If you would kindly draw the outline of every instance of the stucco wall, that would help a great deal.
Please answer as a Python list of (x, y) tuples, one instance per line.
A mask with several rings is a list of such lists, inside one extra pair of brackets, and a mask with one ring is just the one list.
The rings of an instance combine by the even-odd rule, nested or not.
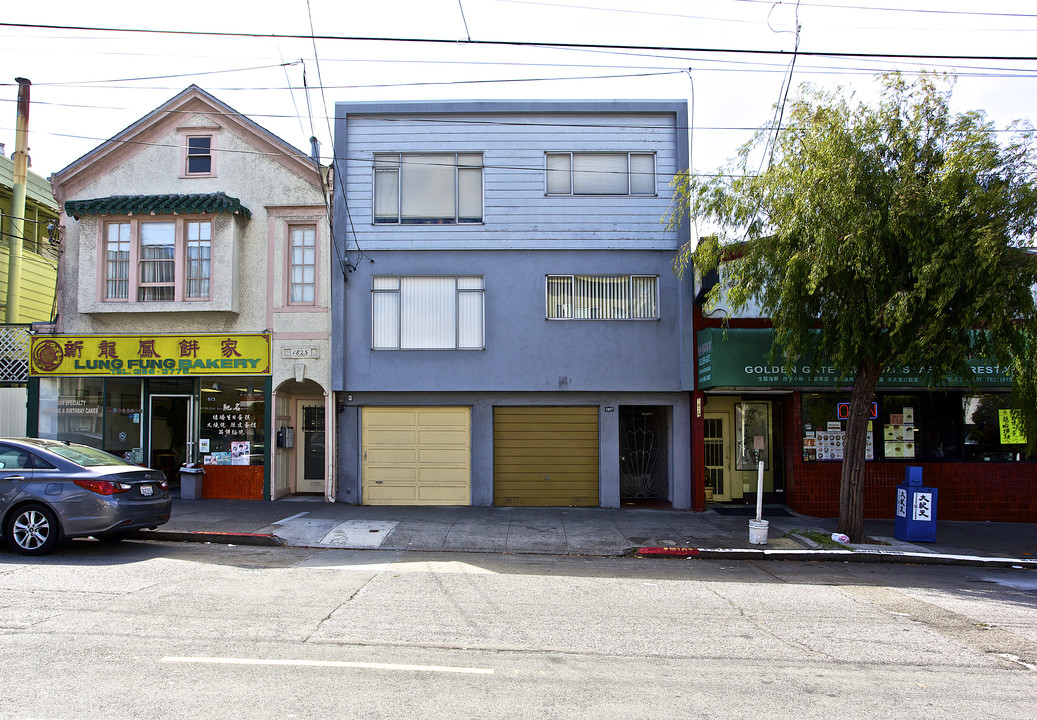
[[(251, 213), (251, 219), (227, 214), (214, 215), (212, 251), (212, 301), (200, 303), (106, 303), (101, 301), (98, 285), (101, 280), (99, 257), (106, 216), (65, 217), (60, 300), (61, 331), (68, 334), (221, 332), (232, 333), (273, 332), (273, 367), (275, 384), (294, 375), (296, 360), (282, 358), (281, 347), (319, 347), (318, 358), (305, 358), (306, 376), (328, 389), (330, 378), (330, 233), (315, 167), (311, 178), (290, 169), (246, 138), (230, 131), (228, 123), (214, 132), (215, 177), (181, 177), (183, 128), (213, 128), (219, 117), (200, 113), (182, 118), (176, 125), (166, 124), (128, 159), (113, 163), (103, 156), (96, 160), (88, 181), (77, 180), (77, 191), (63, 196), (63, 200), (91, 199), (114, 195), (185, 194), (223, 192), (238, 199)], [(317, 301), (311, 308), (288, 305), (285, 264), (289, 262), (288, 240), (290, 224), (296, 222), (317, 225)]]

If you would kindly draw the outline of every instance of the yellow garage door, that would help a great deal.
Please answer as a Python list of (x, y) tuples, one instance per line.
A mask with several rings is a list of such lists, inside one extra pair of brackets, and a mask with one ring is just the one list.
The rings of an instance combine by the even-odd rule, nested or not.
[(599, 482), (598, 407), (495, 407), (494, 412), (494, 501), (496, 505), (549, 506), (597, 506)]
[(470, 409), (465, 407), (397, 407), (375, 408), (364, 407), (362, 411), (362, 503), (368, 505), (470, 505)]

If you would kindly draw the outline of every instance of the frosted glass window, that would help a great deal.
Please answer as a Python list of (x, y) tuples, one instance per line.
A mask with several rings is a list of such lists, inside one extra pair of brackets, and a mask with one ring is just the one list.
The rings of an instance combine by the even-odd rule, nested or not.
[(630, 195), (652, 195), (656, 194), (655, 171), (655, 154), (639, 153), (630, 153)]
[(378, 153), (374, 155), (373, 217), (374, 223), (411, 224), (481, 223), (483, 219), (483, 170), (481, 153)]
[(546, 179), (545, 186), (547, 195), (655, 195), (655, 153), (571, 152), (558, 153), (550, 152), (546, 154)]

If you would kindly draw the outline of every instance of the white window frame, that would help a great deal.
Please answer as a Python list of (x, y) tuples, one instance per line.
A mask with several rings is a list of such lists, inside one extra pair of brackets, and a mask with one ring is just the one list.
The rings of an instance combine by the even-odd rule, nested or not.
[[(428, 276), (372, 276), (371, 328), (371, 346), (373, 350), (485, 350), (485, 278), (480, 275), (461, 275), (457, 276), (432, 275)], [(408, 318), (404, 317), (409, 304), (406, 296), (408, 281), (422, 282), (428, 280), (453, 281), (453, 300), (451, 317), (442, 319), (453, 325), (452, 345), (441, 343), (422, 343), (405, 336)], [(469, 303), (478, 295), (478, 321), (467, 327), (462, 327), (466, 311), (472, 311)], [(380, 322), (379, 312), (386, 312), (389, 323)], [(473, 337), (475, 341), (465, 340)]]
[[(133, 283), (131, 278), (133, 265), (131, 259), (133, 243), (132, 226), (130, 222), (106, 222), (103, 229), (103, 238), (102, 295), (105, 301), (123, 302), (129, 300), (131, 287)], [(110, 288), (121, 285), (126, 289), (124, 294), (110, 295)], [(115, 238), (112, 235), (112, 229), (116, 230)], [(113, 251), (116, 255), (113, 259), (112, 255)]]
[[(636, 151), (622, 152), (600, 151), (573, 151), (563, 152), (549, 151), (545, 153), (544, 168), (544, 192), (547, 197), (653, 197), (658, 195), (656, 178), (657, 172), (657, 156), (655, 152), (644, 152)], [(574, 169), (575, 159), (581, 156), (626, 156), (626, 192), (578, 192), (574, 178), (579, 171)], [(651, 158), (651, 191), (642, 191), (637, 189), (633, 180), (634, 171), (632, 165), (634, 157)], [(552, 173), (567, 173), (567, 185), (561, 175), (554, 178), (568, 189), (552, 188)], [(564, 170), (551, 167), (551, 159), (568, 159), (568, 168)]]
[[(142, 305), (175, 302), (193, 303), (211, 301), (213, 293), (212, 253), (214, 249), (216, 225), (214, 216), (114, 216), (100, 223), (101, 245), (105, 251), (98, 254), (98, 298), (105, 303), (138, 303)], [(174, 279), (172, 285), (175, 294), (172, 300), (140, 300), (141, 288), (169, 286), (158, 283), (148, 283), (141, 280), (142, 263), (150, 262), (141, 256), (141, 226), (148, 223), (171, 223), (174, 227)], [(193, 297), (187, 297), (187, 223), (208, 223), (210, 227), (208, 243), (210, 251), (208, 286), (208, 295)], [(128, 262), (127, 296), (119, 298), (108, 297), (108, 248), (109, 228), (119, 225), (129, 225), (129, 256), (124, 262)]]
[[(550, 321), (587, 321), (654, 321), (660, 319), (658, 275), (637, 274), (627, 275), (594, 275), (554, 274), (545, 277), (545, 318)], [(577, 301), (577, 285), (581, 282), (592, 284), (598, 282), (601, 286), (594, 295), (584, 305)]]
[[(293, 306), (315, 306), (318, 300), (319, 258), (319, 251), (320, 247), (317, 224), (313, 223), (288, 223), (286, 237), (287, 252), (286, 299), (287, 304)], [(308, 232), (312, 233), (312, 245), (308, 246), (304, 244), (301, 248), (304, 256), (304, 263), (295, 263), (297, 259), (295, 241), (297, 232)], [(312, 295), (312, 299), (294, 299), (293, 294), (296, 287), (301, 288), (304, 293), (308, 287)], [(300, 282), (296, 282), (296, 269), (302, 272), (304, 279)], [(305, 262), (307, 249), (312, 257), (312, 262)], [(311, 270), (311, 277), (308, 282), (305, 278), (307, 268)]]
[[(207, 131), (193, 131), (181, 129), (182, 146), (180, 172), (180, 178), (217, 177), (216, 149), (217, 137), (215, 132)], [(210, 166), (208, 171), (190, 171), (190, 161), (191, 157), (208, 157)], [(192, 152), (190, 147), (191, 141), (201, 138), (209, 140), (208, 152)]]
[[(484, 154), (479, 151), (463, 152), (378, 152), (373, 154), (372, 171), (372, 225), (437, 225), (441, 224), (476, 225), (484, 223), (485, 211)], [(439, 155), (453, 155), (453, 217), (423, 218), (405, 218), (403, 214), (403, 200), (406, 192), (404, 166), (408, 161), (419, 165), (422, 158)], [(478, 170), (479, 191), (478, 195), (479, 207), (478, 219), (461, 216), (461, 195), (462, 175), (473, 177)], [(386, 207), (379, 208), (379, 188), (386, 181), (395, 191), (395, 208), (389, 203)], [(470, 161), (462, 162), (461, 158), (474, 158), (479, 157), (478, 164)], [(395, 215), (388, 212), (395, 209)]]

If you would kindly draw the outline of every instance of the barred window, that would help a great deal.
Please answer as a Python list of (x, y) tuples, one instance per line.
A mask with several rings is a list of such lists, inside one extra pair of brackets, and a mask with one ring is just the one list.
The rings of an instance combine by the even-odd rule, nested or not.
[(658, 276), (639, 275), (596, 276), (590, 275), (549, 275), (547, 279), (547, 319), (599, 320), (642, 320), (659, 318), (658, 299)]

